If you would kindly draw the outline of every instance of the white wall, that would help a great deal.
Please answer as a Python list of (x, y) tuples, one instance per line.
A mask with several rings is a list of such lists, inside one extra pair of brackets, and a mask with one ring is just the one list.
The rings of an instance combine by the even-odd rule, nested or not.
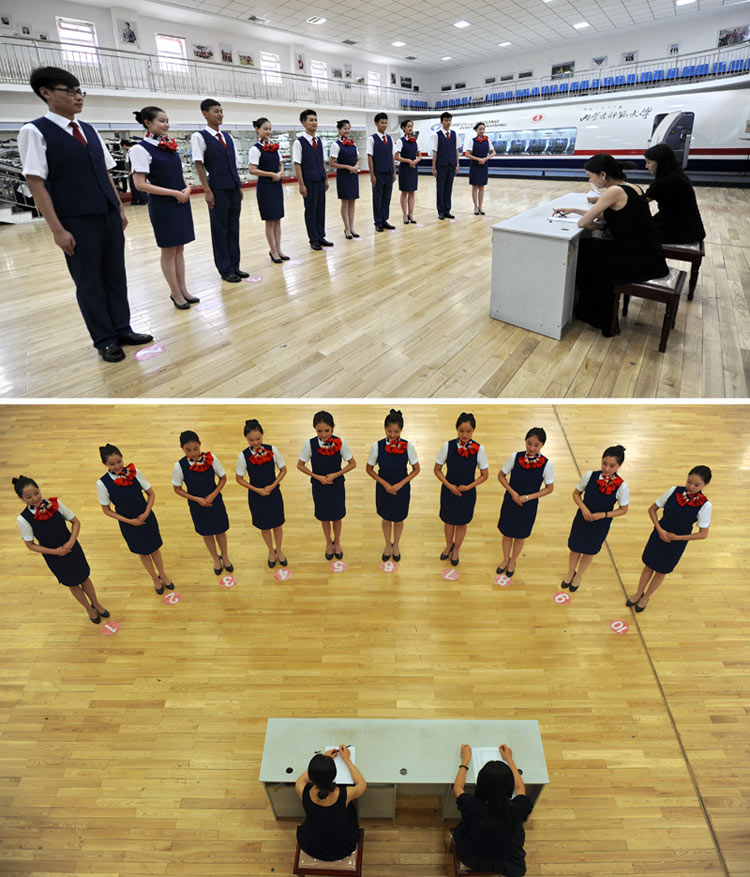
[(549, 76), (553, 63), (575, 61), (576, 72), (592, 69), (592, 57), (608, 55), (608, 67), (620, 66), (622, 52), (638, 50), (638, 62), (667, 57), (669, 44), (679, 42), (680, 54), (705, 51), (716, 47), (718, 30), (746, 23), (750, 18), (750, 6), (738, 6), (713, 13), (672, 16), (648, 25), (595, 34), (533, 51), (496, 48), (496, 57), (474, 65), (449, 67), (432, 75), (431, 91), (439, 91), (443, 85), (465, 82), (468, 88), (484, 84), (485, 77), (496, 76), (495, 90), (501, 85), (500, 75), (513, 73), (515, 82), (519, 71), (532, 70), (535, 77)]

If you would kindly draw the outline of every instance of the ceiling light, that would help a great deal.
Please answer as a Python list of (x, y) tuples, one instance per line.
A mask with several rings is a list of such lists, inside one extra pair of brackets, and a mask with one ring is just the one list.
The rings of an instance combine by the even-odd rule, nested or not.
[[(402, 47), (406, 45), (407, 44), (403, 41), (398, 40), (391, 43), (391, 45), (395, 47)], [(694, 2), (694, 0), (689, 0), (689, 2)]]
[(328, 19), (318, 16), (312, 16), (305, 21), (311, 24), (320, 24), (325, 23)]
[(265, 24), (269, 23), (270, 19), (268, 18), (252, 15), (247, 19), (254, 23)]
[(684, 5), (686, 5), (695, 2), (695, 0), (675, 0), (675, 5), (679, 6)]
[(499, 44), (497, 44), (501, 47), (506, 47), (511, 45), (511, 42), (507, 41), (506, 41)]
[(452, 58), (452, 56), (445, 56), (440, 59), (444, 61), (445, 61), (453, 59)]
[(460, 20), (460, 21), (454, 23), (454, 27), (461, 29), (470, 26), (470, 23), (464, 20)]
[(574, 29), (583, 29), (589, 27), (590, 25), (589, 23), (584, 21), (573, 25)]

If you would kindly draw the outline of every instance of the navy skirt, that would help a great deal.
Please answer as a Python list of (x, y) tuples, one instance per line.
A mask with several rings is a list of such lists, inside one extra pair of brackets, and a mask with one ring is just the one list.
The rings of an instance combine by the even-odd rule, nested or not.
[(74, 587), (80, 585), (90, 577), (90, 568), (80, 544), (77, 540), (70, 554), (62, 556), (43, 554), (47, 566), (61, 584), (67, 587)]
[(157, 519), (152, 511), (142, 526), (135, 526), (122, 522), (118, 522), (123, 536), (130, 551), (135, 554), (142, 555), (150, 555), (159, 549), (163, 545)]
[(677, 565), (687, 545), (685, 541), (665, 543), (661, 540), (654, 528), (642, 554), (642, 560), (643, 564), (658, 573), (665, 574), (671, 573)]
[(398, 181), (399, 191), (406, 192), (416, 191), (418, 187), (418, 171), (416, 167), (412, 167), (403, 163), (399, 163), (398, 172)]
[(355, 200), (359, 198), (359, 174), (337, 169), (336, 177), (337, 195), (340, 200)]
[(211, 507), (205, 507), (189, 499), (188, 503), (189, 509), (196, 533), (200, 535), (217, 535), (225, 533), (229, 528), (229, 520), (221, 493), (219, 492)]
[(158, 247), (167, 248), (184, 245), (195, 240), (195, 236), (190, 201), (183, 204), (179, 203), (174, 197), (150, 194), (148, 202), (148, 209)]
[(469, 180), (470, 184), (474, 186), (485, 186), (488, 182), (488, 165), (480, 165), (476, 162), (472, 160), (470, 169)]
[(456, 496), (443, 485), (441, 489), (440, 502), (440, 518), (445, 524), (458, 526), (470, 523), (473, 517), (476, 500), (476, 488)]
[(270, 530), (283, 525), (285, 521), (283, 497), (279, 485), (267, 496), (260, 495), (252, 491), (248, 491), (248, 500), (253, 526), (261, 530)]
[(278, 220), (284, 217), (284, 205), (283, 186), (280, 180), (278, 183), (267, 178), (260, 177), (256, 189), (257, 201), (261, 219), (265, 221), (269, 221)]

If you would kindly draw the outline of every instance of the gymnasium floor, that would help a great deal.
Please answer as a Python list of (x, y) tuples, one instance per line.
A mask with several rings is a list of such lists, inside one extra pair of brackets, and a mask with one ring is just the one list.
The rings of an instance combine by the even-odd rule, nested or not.
[[(450, 437), (461, 406), (400, 404), (421, 458), (397, 574), (380, 572), (381, 534), (365, 464), (371, 442), (381, 437), (386, 406), (338, 403), (332, 411), (359, 464), (347, 478), (348, 512), (342, 533), (347, 572), (329, 573), (306, 479), (293, 468), (317, 405), (5, 405), (0, 433), (5, 489), (1, 495), (6, 596), (0, 625), (2, 668), (0, 873), (18, 875), (290, 875), (296, 824), (274, 821), (258, 778), (267, 716), (539, 719), (551, 780), (527, 826), (528, 875), (671, 875), (750, 875), (748, 742), (750, 695), (747, 595), (747, 542), (750, 412), (746, 406), (476, 405), (477, 437), (488, 449), (491, 479), (482, 486), (454, 584), (441, 578), (442, 528), (437, 516), (439, 485), (431, 470), (436, 451)], [(36, 476), (45, 496), (57, 495), (77, 513), (94, 583), (121, 630), (106, 638), (17, 536), (14, 521), (22, 506), (10, 489), (11, 473)], [(97, 445), (113, 441), (142, 469), (155, 488), (167, 567), (184, 599), (175, 607), (164, 605), (96, 500)], [(682, 562), (640, 616), (623, 606), (639, 574), (641, 549), (650, 532), (647, 505), (698, 462), (712, 466), (713, 521), (708, 541), (689, 544)], [(630, 512), (612, 525), (611, 537), (567, 607), (553, 602), (566, 563), (574, 484), (612, 442), (627, 446), (622, 473), (631, 486)], [(533, 425), (546, 427), (557, 489), (545, 499), (510, 588), (492, 583), (498, 559), (499, 467)], [(172, 493), (169, 479), (183, 428), (194, 428), (228, 469), (229, 544), (239, 585), (222, 590), (182, 500)], [(245, 419), (256, 415), (287, 459), (285, 543), (293, 579), (275, 582), (233, 473)], [(448, 876), (447, 829), (439, 821), (436, 798), (399, 798), (396, 822), (366, 820), (365, 874), (374, 877)], [(625, 635), (610, 630), (613, 619), (630, 625)]]
[(0, 228), (0, 326), (4, 340), (0, 361), (0, 394), (9, 397), (167, 398), (320, 397), (564, 398), (602, 397), (747, 397), (750, 372), (750, 199), (747, 189), (697, 188), (697, 196), (707, 231), (706, 252), (694, 301), (682, 303), (666, 354), (657, 353), (662, 314), (656, 304), (634, 299), (621, 335), (611, 340), (575, 319), (558, 342), (494, 320), (488, 316), (492, 224), (570, 191), (587, 191), (585, 182), (491, 179), (483, 217), (473, 216), (468, 179), (459, 177), (454, 188), (456, 222), (439, 222), (434, 211), (434, 178), (421, 175), (417, 197), (417, 225), (403, 226), (397, 193), (393, 193), (391, 218), (397, 230), (376, 235), (371, 223), (371, 188), (366, 176), (361, 176), (357, 227), (362, 239), (344, 240), (334, 180), (327, 199), (327, 230), (335, 248), (320, 253), (310, 250), (305, 235), (301, 200), (296, 185), (285, 186), (287, 216), (282, 223), (283, 247), (294, 260), (282, 266), (271, 264), (253, 189), (246, 191), (241, 226), (244, 267), (258, 282), (222, 285), (213, 265), (207, 211), (202, 194), (192, 198), (197, 240), (185, 249), (190, 290), (203, 300), (189, 312), (177, 312), (170, 303), (146, 208), (128, 206), (127, 261), (134, 328), (151, 331), (162, 348), (156, 357), (136, 362), (129, 348), (126, 363), (104, 364), (90, 347), (63, 258), (43, 222)]

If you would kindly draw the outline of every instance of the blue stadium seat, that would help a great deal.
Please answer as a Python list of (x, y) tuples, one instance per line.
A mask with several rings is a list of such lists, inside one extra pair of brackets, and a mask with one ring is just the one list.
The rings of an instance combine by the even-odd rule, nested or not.
[(665, 77), (665, 71), (661, 69), (655, 70), (653, 74), (654, 82), (662, 82)]
[(526, 88), (523, 90), (522, 96), (525, 98), (531, 97), (530, 96), (530, 89)]
[(469, 99), (467, 97), (463, 97), (461, 101), (461, 105), (466, 105), (469, 101)]
[(696, 76), (703, 76), (708, 75), (709, 71), (709, 64), (705, 63), (696, 66)]
[(711, 72), (712, 75), (723, 74), (727, 72), (727, 66), (726, 62), (718, 62), (713, 64)]
[(589, 81), (588, 79), (584, 79), (578, 82), (579, 91), (587, 91), (589, 88)]
[(666, 73), (666, 80), (674, 80), (678, 73), (678, 68), (669, 68)]
[(591, 89), (598, 89), (600, 84), (600, 82), (599, 78), (593, 78), (590, 85)]
[(642, 84), (651, 82), (653, 79), (653, 74), (649, 70), (645, 72), (641, 73), (639, 81)]
[(627, 85), (631, 86), (637, 84), (637, 74), (633, 73), (634, 74), (629, 74), (628, 73), (626, 83), (627, 81)]
[(514, 95), (513, 91), (508, 89), (505, 93), (505, 100), (509, 100), (513, 99)]
[(559, 93), (562, 94), (567, 94), (569, 89), (569, 83), (565, 82), (560, 84), (559, 89)]
[(533, 97), (539, 97), (540, 95), (540, 91), (539, 87), (534, 87), (531, 89), (530, 96)]
[(620, 87), (625, 85), (625, 76), (623, 75), (618, 75), (616, 76), (615, 77), (615, 87)]
[(541, 87), (541, 95), (544, 96), (548, 96), (550, 93), (550, 86), (546, 85)]
[(745, 71), (750, 70), (750, 57), (749, 57), (745, 60), (744, 64), (743, 69)]
[(614, 86), (614, 78), (611, 76), (605, 76), (603, 79), (602, 86), (605, 88), (610, 88)]
[(572, 82), (570, 85), (569, 92), (572, 93), (577, 93), (579, 89), (579, 84), (576, 80), (576, 82)]
[(680, 78), (691, 78), (695, 73), (695, 65), (686, 65), (682, 70), (681, 75), (680, 73)]
[(551, 95), (555, 95), (558, 93), (559, 87), (557, 84), (553, 84), (550, 89), (550, 93)]

